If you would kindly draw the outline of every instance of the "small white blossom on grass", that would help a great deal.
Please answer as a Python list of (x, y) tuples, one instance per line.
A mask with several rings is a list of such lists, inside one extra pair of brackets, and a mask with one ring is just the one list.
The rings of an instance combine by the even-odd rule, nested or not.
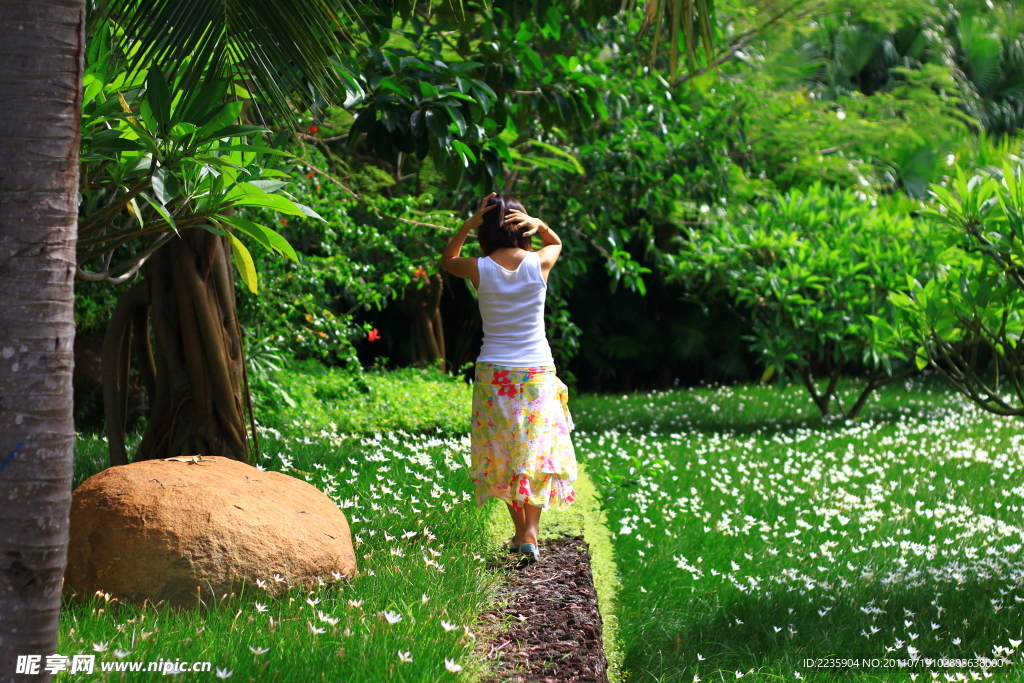
[(269, 608), (265, 605), (257, 602), (254, 605), (257, 612), (266, 612)]
[(99, 652), (101, 653), (106, 651), (109, 646), (109, 642), (102, 642), (98, 643), (93, 643), (92, 648), (95, 652)]
[(396, 612), (390, 610), (383, 612), (383, 616), (389, 624), (396, 624), (402, 620), (402, 615)]
[(398, 650), (398, 657), (402, 662), (407, 663), (412, 663), (413, 659), (410, 651), (403, 652)]
[(216, 670), (216, 677), (220, 679), (227, 679), (233, 675), (233, 670), (230, 670), (218, 668)]
[(421, 597), (421, 602), (425, 604), (430, 600), (429, 596), (428, 595), (424, 593)]
[(454, 660), (446, 658), (445, 661), (445, 666), (448, 671), (453, 673), (457, 673), (462, 670), (462, 666), (454, 662)]
[(457, 624), (452, 623), (442, 620), (441, 625), (444, 630), (449, 632), (454, 630), (458, 628)]
[(266, 653), (270, 650), (268, 648), (249, 646), (249, 648), (253, 653), (253, 654), (258, 656)]
[(118, 649), (115, 649), (113, 653), (116, 658), (122, 659), (128, 656), (132, 652)]
[(311, 622), (307, 622), (309, 628), (312, 633), (317, 635), (325, 633), (326, 629), (319, 628), (314, 626)]
[(329, 616), (322, 611), (318, 611), (317, 613), (320, 620), (333, 626), (337, 624), (341, 620), (338, 618), (334, 618)]
[(361, 607), (363, 603), (363, 600), (358, 600), (350, 599), (348, 602), (350, 607), (357, 608)]
[(274, 580), (278, 583), (285, 583), (286, 580), (279, 574), (275, 573), (273, 577)]

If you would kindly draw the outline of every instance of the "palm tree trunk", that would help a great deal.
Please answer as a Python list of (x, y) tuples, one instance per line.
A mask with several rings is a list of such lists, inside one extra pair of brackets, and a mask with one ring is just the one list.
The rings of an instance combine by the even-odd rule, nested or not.
[(72, 381), (74, 327), (73, 310), (77, 208), (79, 129), (84, 42), (85, 0), (0, 0), (0, 237), (0, 681), (49, 680), (50, 675), (27, 676), (15, 674), (18, 655), (53, 655), (56, 646), (62, 579), (66, 563), (74, 439)]

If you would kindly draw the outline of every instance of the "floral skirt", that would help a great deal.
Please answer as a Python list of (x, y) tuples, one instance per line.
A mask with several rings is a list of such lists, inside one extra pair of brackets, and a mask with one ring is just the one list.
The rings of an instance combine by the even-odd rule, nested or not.
[(473, 393), (471, 441), (471, 475), (476, 488), (477, 504), (482, 505), (491, 497), (500, 498), (519, 511), (525, 503), (543, 508), (565, 509), (576, 498), (573, 483), (577, 476), (576, 457), (569, 433), (574, 426), (567, 404), (568, 394), (566, 385), (557, 378), (553, 367), (510, 367), (477, 362)]

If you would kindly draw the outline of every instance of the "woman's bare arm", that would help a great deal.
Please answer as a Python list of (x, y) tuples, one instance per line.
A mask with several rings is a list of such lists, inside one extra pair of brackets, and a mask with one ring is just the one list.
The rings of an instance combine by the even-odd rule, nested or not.
[(486, 202), (495, 195), (493, 193), (482, 200), (477, 212), (463, 223), (462, 227), (449, 241), (442, 253), (441, 260), (441, 265), (445, 270), (458, 277), (470, 280), (475, 286), (479, 287), (479, 272), (476, 257), (461, 257), (460, 254), (466, 238), (470, 231), (481, 224), (483, 215), (496, 205), (487, 206)]

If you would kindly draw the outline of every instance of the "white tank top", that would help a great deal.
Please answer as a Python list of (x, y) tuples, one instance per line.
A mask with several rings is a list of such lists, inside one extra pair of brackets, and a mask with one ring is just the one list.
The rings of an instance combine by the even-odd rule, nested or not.
[(544, 321), (544, 307), (546, 292), (546, 284), (542, 277), (539, 256), (536, 252), (528, 252), (515, 271), (510, 271), (500, 266), (488, 256), (478, 259), (479, 282), (478, 299), (483, 324), (484, 340), (477, 361), (516, 367), (554, 366), (554, 362), (545, 332)]

